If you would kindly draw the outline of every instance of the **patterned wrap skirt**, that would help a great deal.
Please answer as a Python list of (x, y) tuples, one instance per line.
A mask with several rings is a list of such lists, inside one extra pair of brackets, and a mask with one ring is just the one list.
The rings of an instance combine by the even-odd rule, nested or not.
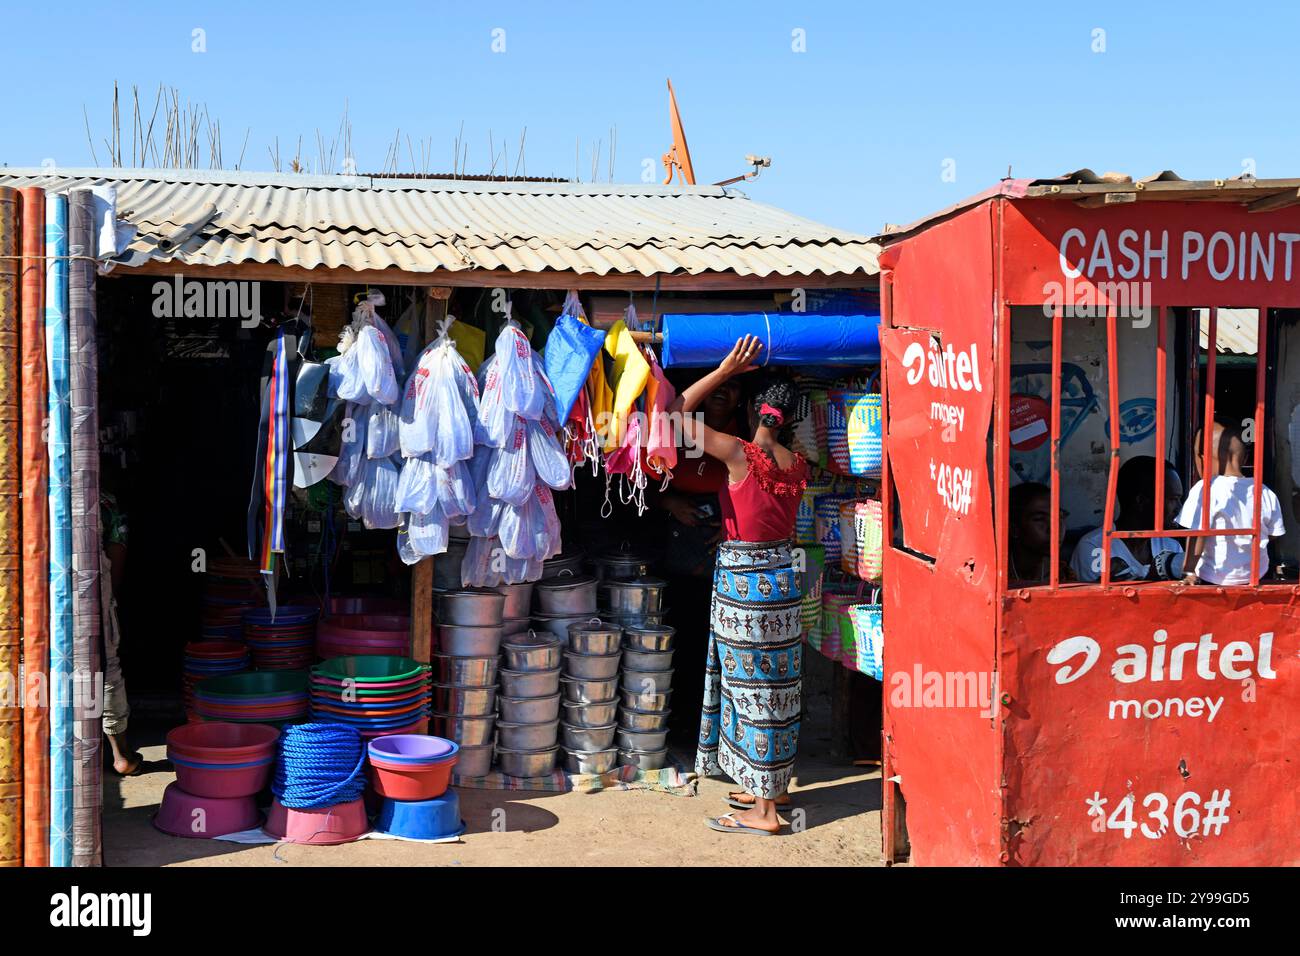
[(702, 775), (726, 774), (750, 794), (772, 800), (786, 792), (791, 779), (798, 742), (801, 707), (802, 649), (800, 615), (801, 600), (791, 540), (759, 543), (731, 541), (719, 546), (715, 573), (702, 719), (695, 771)]

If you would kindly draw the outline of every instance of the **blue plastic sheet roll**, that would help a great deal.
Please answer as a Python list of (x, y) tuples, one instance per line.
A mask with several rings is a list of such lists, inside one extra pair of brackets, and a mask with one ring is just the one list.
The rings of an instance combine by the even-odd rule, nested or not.
[(737, 340), (745, 335), (756, 335), (764, 346), (757, 360), (759, 365), (783, 366), (802, 365), (861, 365), (879, 362), (879, 314), (863, 313), (840, 315), (817, 313), (773, 313), (667, 314), (662, 316), (663, 340), (662, 354), (664, 367), (715, 367), (733, 348)]

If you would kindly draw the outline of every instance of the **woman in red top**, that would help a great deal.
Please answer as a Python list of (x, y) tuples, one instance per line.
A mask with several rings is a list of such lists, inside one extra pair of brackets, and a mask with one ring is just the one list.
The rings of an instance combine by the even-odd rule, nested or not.
[(762, 346), (753, 335), (740, 340), (718, 369), (686, 389), (679, 400), (685, 436), (728, 467), (728, 481), (718, 495), (727, 541), (718, 547), (703, 709), (696, 769), (702, 775), (727, 774), (743, 788), (729, 797), (740, 811), (709, 820), (710, 828), (730, 834), (771, 835), (780, 830), (776, 801), (786, 797), (798, 744), (802, 653), (799, 592), (792, 539), (796, 512), (807, 480), (807, 464), (779, 441), (779, 432), (791, 423), (797, 394), (790, 382), (773, 381), (760, 391), (751, 410), (754, 428), (751, 442), (716, 431), (690, 414), (722, 382), (750, 369)]

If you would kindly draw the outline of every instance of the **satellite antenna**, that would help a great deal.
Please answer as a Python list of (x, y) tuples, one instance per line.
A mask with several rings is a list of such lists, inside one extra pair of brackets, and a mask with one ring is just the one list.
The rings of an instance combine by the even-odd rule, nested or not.
[(673, 138), (673, 144), (669, 151), (663, 155), (662, 160), (666, 175), (664, 185), (672, 184), (675, 172), (686, 185), (695, 185), (695, 177), (687, 143), (671, 80), (667, 83), (669, 94), (670, 116)]

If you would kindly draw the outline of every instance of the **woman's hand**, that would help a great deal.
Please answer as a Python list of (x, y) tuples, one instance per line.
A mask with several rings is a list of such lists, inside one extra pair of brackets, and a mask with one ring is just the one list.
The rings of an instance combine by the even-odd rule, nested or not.
[(739, 339), (731, 351), (719, 366), (718, 371), (728, 377), (753, 370), (757, 367), (754, 361), (764, 346), (756, 335), (746, 335)]

